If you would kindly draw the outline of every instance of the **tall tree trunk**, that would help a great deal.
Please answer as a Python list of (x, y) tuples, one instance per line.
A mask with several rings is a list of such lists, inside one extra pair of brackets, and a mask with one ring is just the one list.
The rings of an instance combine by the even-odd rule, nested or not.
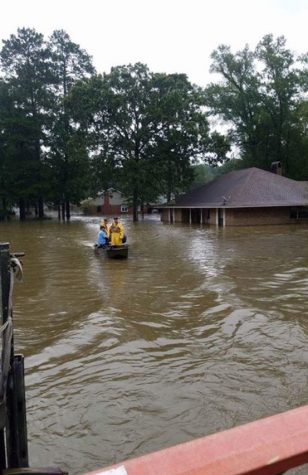
[(66, 216), (67, 221), (71, 220), (70, 219), (70, 203), (68, 199), (66, 198), (65, 202)]
[(133, 222), (137, 222), (138, 220), (138, 191), (135, 189), (133, 193)]
[(0, 221), (3, 220), (9, 220), (9, 214), (7, 208), (7, 202), (5, 197), (3, 197), (2, 200), (2, 205), (0, 209)]
[(168, 166), (167, 185), (167, 202), (170, 202), (171, 200), (172, 193), (174, 192), (174, 188), (173, 179), (174, 174), (172, 164), (170, 160), (168, 158)]
[(44, 207), (43, 198), (41, 197), (39, 197), (38, 202), (38, 216), (40, 219), (44, 218)]
[(25, 200), (22, 198), (20, 198), (19, 201), (19, 216), (21, 221), (24, 221), (26, 218), (26, 211)]
[(61, 215), (62, 221), (65, 221), (65, 201), (62, 201), (61, 204)]
[(133, 221), (136, 222), (138, 221), (138, 207), (135, 203), (133, 206)]

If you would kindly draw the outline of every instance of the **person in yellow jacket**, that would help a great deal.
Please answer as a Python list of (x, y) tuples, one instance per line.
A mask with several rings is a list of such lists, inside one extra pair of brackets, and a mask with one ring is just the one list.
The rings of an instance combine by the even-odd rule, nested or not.
[(115, 217), (112, 223), (109, 228), (109, 232), (110, 244), (113, 246), (118, 246), (122, 245), (124, 236), (124, 230), (123, 226), (119, 221), (118, 217)]

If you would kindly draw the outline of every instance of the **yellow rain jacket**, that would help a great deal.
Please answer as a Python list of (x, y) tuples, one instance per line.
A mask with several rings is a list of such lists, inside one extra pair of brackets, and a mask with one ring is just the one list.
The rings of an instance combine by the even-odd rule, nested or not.
[(122, 245), (122, 240), (124, 236), (124, 229), (122, 224), (120, 223), (113, 222), (110, 227), (109, 230), (110, 244), (113, 246), (118, 246)]

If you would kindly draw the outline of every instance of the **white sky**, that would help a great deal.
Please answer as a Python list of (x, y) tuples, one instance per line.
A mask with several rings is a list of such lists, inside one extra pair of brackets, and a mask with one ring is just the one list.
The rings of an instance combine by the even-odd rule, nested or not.
[(247, 44), (253, 49), (265, 34), (271, 33), (275, 36), (284, 35), (287, 40), (287, 46), (297, 54), (308, 52), (308, 0), (87, 0), (2, 0), (0, 14), (0, 39), (6, 39), (20, 27), (31, 27), (48, 37), (56, 29), (63, 29), (70, 35), (71, 39), (87, 51), (93, 58), (93, 62), (99, 73), (108, 72), (112, 66), (141, 62), (146, 63), (153, 72), (186, 73), (191, 82), (203, 86), (215, 79), (209, 73), (211, 52), (221, 43), (230, 45), (233, 52), (243, 48)]

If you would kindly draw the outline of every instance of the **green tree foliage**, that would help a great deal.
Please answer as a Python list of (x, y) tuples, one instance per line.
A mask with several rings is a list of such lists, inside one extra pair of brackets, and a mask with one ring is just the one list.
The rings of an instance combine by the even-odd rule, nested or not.
[(153, 74), (151, 84), (154, 107), (152, 114), (156, 124), (155, 139), (149, 148), (148, 155), (152, 160), (150, 173), (151, 181), (156, 174), (157, 183), (159, 183), (158, 192), (167, 196), (167, 200), (187, 187), (193, 181), (193, 174), (192, 163), (199, 158), (204, 158), (210, 142), (208, 122), (202, 109), (204, 102), (202, 91), (188, 81), (186, 75), (180, 74)]
[(191, 187), (195, 187), (213, 180), (215, 177), (217, 168), (214, 168), (207, 164), (197, 164), (193, 166), (194, 178), (194, 180)]
[[(133, 205), (136, 220), (138, 207), (155, 200), (161, 195), (170, 198), (189, 187), (195, 179), (207, 180), (211, 174), (204, 164), (217, 166), (212, 176), (238, 167), (257, 166), (268, 170), (273, 161), (281, 161), (285, 175), (298, 179), (308, 179), (307, 97), (308, 81), (308, 54), (297, 57), (287, 49), (285, 37), (264, 36), (253, 52), (247, 47), (234, 54), (228, 46), (219, 46), (212, 54), (212, 71), (222, 77), (222, 82), (211, 84), (204, 90), (190, 83), (184, 74), (152, 73), (144, 63), (113, 67), (109, 74), (96, 75), (89, 55), (62, 30), (55, 31), (48, 41), (33, 29), (23, 28), (3, 42), (0, 57), (2, 76), (0, 80), (0, 217), (6, 215), (13, 204), (19, 204), (21, 219), (25, 218), (27, 206), (35, 206), (39, 216), (43, 216), (43, 200), (58, 203), (59, 217), (70, 219), (70, 203), (77, 203), (91, 193), (114, 187), (123, 192)], [(208, 120), (209, 115), (223, 120), (223, 133), (217, 130), (210, 131)], [(231, 143), (238, 160), (228, 159)]]
[(17, 35), (11, 35), (9, 39), (5, 41), (0, 54), (1, 66), (4, 73), (4, 78), (9, 89), (9, 94), (14, 104), (13, 118), (9, 125), (13, 134), (11, 141), (10, 154), (16, 174), (14, 181), (19, 197), (20, 215), (22, 220), (25, 216), (26, 204), (34, 201), (38, 204), (39, 216), (43, 217), (43, 197), (46, 192), (45, 168), (41, 146), (44, 141), (46, 118), (52, 105), (50, 87), (53, 80), (50, 70), (50, 53), (44, 41), (43, 36), (32, 29), (18, 29)]
[(10, 128), (10, 123), (12, 123), (12, 117), (13, 103), (9, 95), (8, 85), (2, 80), (0, 80), (0, 220), (7, 218), (9, 214), (10, 207), (14, 202), (14, 184), (12, 180), (11, 162), (9, 158), (10, 154), (9, 153), (11, 138), (12, 136)]
[[(70, 218), (70, 202), (77, 202), (84, 197), (85, 191), (88, 187), (87, 175), (88, 165), (88, 156), (66, 110), (65, 99), (74, 83), (84, 77), (93, 74), (94, 70), (89, 55), (73, 42), (64, 31), (55, 31), (47, 43), (43, 36), (32, 29), (18, 29), (17, 34), (4, 41), (0, 56), (3, 75), (3, 83), (0, 108), (2, 113), (1, 122), (8, 142), (2, 148), (2, 163), (7, 163), (6, 183), (12, 182), (15, 186), (10, 192), (10, 198), (20, 205), (20, 218), (25, 219), (27, 205), (37, 206), (39, 216), (43, 217), (43, 199), (61, 203), (62, 217)], [(4, 84), (7, 91), (5, 97)], [(11, 173), (8, 177), (8, 169)]]
[[(88, 146), (91, 151), (93, 168), (100, 185), (116, 184), (130, 200), (134, 209), (134, 219), (137, 220), (137, 208), (147, 202), (155, 200), (161, 194), (170, 196), (186, 187), (193, 180), (192, 160), (200, 157), (205, 158), (211, 142), (208, 125), (203, 108), (204, 102), (202, 91), (188, 82), (186, 75), (174, 74), (170, 75), (151, 73), (145, 64), (138, 63), (134, 65), (114, 67), (108, 75), (94, 77), (75, 86), (70, 97), (70, 106), (76, 120), (88, 139)], [(216, 160), (222, 159), (222, 146), (218, 155)]]
[(286, 41), (284, 37), (274, 39), (272, 35), (267, 35), (262, 39), (253, 52), (246, 46), (243, 50), (233, 54), (228, 46), (221, 46), (213, 52), (211, 70), (221, 75), (223, 79), (222, 83), (208, 85), (206, 89), (206, 101), (212, 114), (222, 117), (229, 126), (228, 134), (234, 144), (237, 148), (242, 159), (243, 166), (257, 166), (268, 170), (273, 161), (281, 161), (285, 175), (296, 177), (301, 166), (300, 157), (303, 151), (305, 138), (301, 132), (298, 112), (300, 105), (303, 101), (303, 85), (307, 79), (307, 74), (300, 65), (300, 58), (296, 58), (286, 47)]
[(88, 187), (87, 172), (88, 168), (87, 163), (88, 156), (84, 147), (70, 120), (71, 119), (66, 107), (66, 98), (74, 84), (79, 80), (94, 73), (94, 69), (89, 55), (70, 39), (69, 35), (61, 29), (53, 32), (49, 42), (52, 60), (52, 72), (56, 79), (53, 88), (53, 118), (49, 133), (48, 143), (49, 147), (48, 155), (48, 161), (52, 171), (54, 198), (59, 207), (59, 215), (64, 219), (70, 219), (70, 203), (78, 203), (84, 196), (85, 191)]

